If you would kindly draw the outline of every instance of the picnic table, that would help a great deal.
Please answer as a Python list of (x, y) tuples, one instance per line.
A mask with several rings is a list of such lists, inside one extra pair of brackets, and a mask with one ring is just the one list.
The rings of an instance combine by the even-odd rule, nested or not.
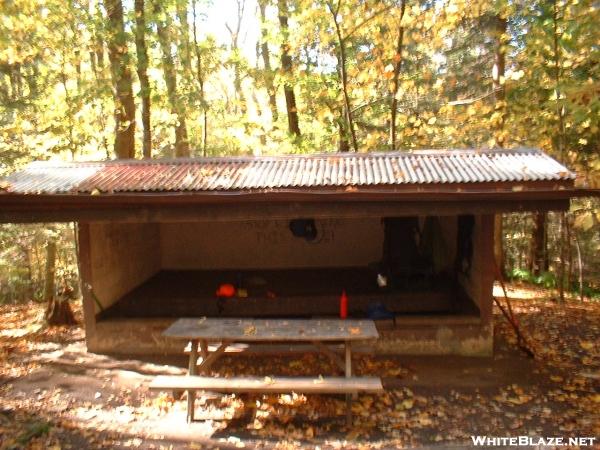
[[(373, 320), (309, 319), (260, 319), (206, 318), (182, 318), (177, 320), (162, 333), (165, 337), (190, 341), (190, 349), (188, 371), (189, 380), (178, 380), (174, 377), (159, 377), (151, 388), (179, 388), (188, 390), (188, 422), (194, 421), (194, 388), (211, 389), (232, 392), (290, 392), (346, 393), (348, 405), (350, 409), (350, 394), (362, 391), (378, 392), (382, 390), (380, 379), (375, 377), (352, 377), (352, 342), (372, 340), (378, 338), (378, 333)], [(199, 373), (205, 373), (225, 351), (227, 347), (236, 343), (311, 343), (319, 351), (331, 358), (344, 373), (344, 378), (337, 377), (320, 378), (316, 381), (306, 377), (276, 379), (270, 376), (267, 383), (255, 378), (244, 378), (226, 379), (194, 377)], [(327, 344), (344, 344), (344, 359), (329, 348)], [(219, 343), (215, 350), (209, 351), (209, 343)]]

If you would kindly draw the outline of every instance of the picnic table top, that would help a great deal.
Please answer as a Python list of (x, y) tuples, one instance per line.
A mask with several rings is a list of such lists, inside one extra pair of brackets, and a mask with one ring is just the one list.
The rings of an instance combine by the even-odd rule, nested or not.
[(373, 320), (314, 319), (247, 319), (225, 318), (204, 318), (181, 318), (177, 320), (163, 332), (164, 336), (174, 338), (217, 340), (226, 340), (246, 342), (269, 341), (353, 341), (375, 339), (379, 336)]

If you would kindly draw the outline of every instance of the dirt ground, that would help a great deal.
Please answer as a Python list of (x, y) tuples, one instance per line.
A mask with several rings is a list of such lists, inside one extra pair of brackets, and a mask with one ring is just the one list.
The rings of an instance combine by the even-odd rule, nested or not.
[[(185, 398), (176, 401), (167, 393), (148, 392), (147, 385), (154, 375), (185, 373), (186, 358), (126, 359), (86, 353), (82, 328), (44, 328), (42, 305), (0, 306), (0, 449), (171, 448), (374, 448), (424, 447), (449, 449), (471, 446), (471, 435), (552, 437), (594, 436), (600, 444), (600, 302), (571, 300), (564, 304), (557, 303), (548, 291), (510, 285), (514, 311), (525, 333), (534, 343), (536, 358), (532, 360), (517, 348), (514, 335), (498, 309), (495, 313), (495, 356), (491, 358), (390, 356), (357, 355), (354, 361), (357, 373), (382, 376), (386, 392), (380, 395), (361, 395), (353, 402), (354, 426), (345, 427), (343, 397), (283, 395), (255, 396), (210, 395), (197, 399), (196, 422), (187, 426), (185, 419)], [(224, 357), (212, 371), (221, 374), (304, 374), (337, 373), (330, 361), (314, 352), (283, 355), (248, 354)]]

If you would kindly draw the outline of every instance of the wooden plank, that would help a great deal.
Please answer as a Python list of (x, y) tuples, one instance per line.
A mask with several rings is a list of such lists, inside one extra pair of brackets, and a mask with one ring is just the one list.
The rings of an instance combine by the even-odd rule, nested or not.
[[(300, 217), (352, 219), (374, 217), (423, 215), (433, 213), (437, 215), (478, 214), (491, 214), (500, 212), (569, 210), (569, 198), (553, 199), (554, 192), (540, 194), (540, 200), (523, 200), (516, 198), (512, 200), (486, 200), (468, 201), (463, 193), (457, 193), (456, 197), (465, 201), (422, 201), (392, 202), (384, 201), (301, 203), (297, 202), (268, 203), (264, 202), (237, 204), (234, 208), (229, 204), (207, 204), (200, 207), (187, 205), (173, 206), (142, 206), (134, 202), (130, 205), (101, 205), (97, 207), (90, 207), (86, 205), (62, 205), (52, 209), (45, 205), (37, 205), (11, 209), (9, 204), (6, 208), (0, 207), (0, 223), (67, 222), (71, 221), (90, 222), (143, 222), (236, 221), (259, 220), (267, 218), (274, 220)], [(567, 197), (575, 195), (570, 191), (555, 191)]]
[[(191, 351), (189, 359), (188, 372), (188, 376), (194, 376), (196, 373), (196, 367), (198, 356), (197, 354), (198, 350), (198, 341), (193, 339), (190, 343)], [(194, 422), (195, 404), (195, 390), (188, 390), (187, 395), (187, 419), (188, 423)]]
[(297, 341), (354, 341), (375, 339), (379, 336), (373, 320), (310, 319), (261, 319), (207, 318), (182, 318), (174, 322), (163, 334), (167, 337), (188, 339), (225, 340), (236, 342), (278, 341), (282, 342)]
[[(453, 315), (416, 315), (404, 316), (400, 315), (396, 316), (396, 320), (395, 327), (414, 326), (420, 326), (425, 325), (429, 326), (438, 325), (478, 325), (482, 322), (480, 316), (455, 314)], [(378, 326), (381, 330), (381, 324), (376, 320)]]
[(93, 275), (91, 255), (90, 227), (88, 223), (79, 223), (77, 226), (78, 263), (80, 278), (83, 309), (86, 339), (86, 343), (89, 349), (92, 338), (96, 332), (96, 306), (93, 297), (92, 289), (93, 281)]
[(341, 394), (363, 392), (384, 392), (380, 377), (325, 377), (321, 378), (303, 377), (243, 377), (219, 378), (196, 376), (158, 376), (150, 383), (149, 388), (154, 390), (193, 389), (212, 391), (227, 393), (244, 392), (277, 393), (287, 393), (294, 392), (308, 394)]
[(495, 266), (494, 248), (494, 216), (490, 215), (484, 215), (480, 217), (480, 226), (481, 228), (478, 243), (480, 247), (478, 250), (480, 257), (480, 282), (479, 286), (480, 290), (477, 294), (479, 297), (479, 306), (481, 314), (481, 320), (484, 325), (490, 324), (493, 320), (493, 286), (495, 275), (494, 264)]

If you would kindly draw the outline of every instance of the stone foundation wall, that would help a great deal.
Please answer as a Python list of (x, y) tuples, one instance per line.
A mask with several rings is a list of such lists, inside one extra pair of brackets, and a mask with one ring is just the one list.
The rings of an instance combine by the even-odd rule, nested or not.
[[(377, 342), (357, 345), (355, 350), (382, 354), (402, 354), (429, 355), (452, 354), (456, 355), (490, 357), (493, 352), (493, 329), (490, 325), (484, 326), (476, 323), (476, 318), (466, 317), (463, 323), (441, 320), (439, 324), (421, 325), (400, 325), (391, 328), (386, 322), (379, 323), (380, 338)], [(165, 339), (161, 333), (172, 323), (174, 319), (131, 319), (129, 320), (108, 320), (97, 323), (96, 332), (88, 343), (88, 350), (97, 353), (103, 353), (135, 355), (165, 355), (182, 354), (187, 342), (181, 340)]]

